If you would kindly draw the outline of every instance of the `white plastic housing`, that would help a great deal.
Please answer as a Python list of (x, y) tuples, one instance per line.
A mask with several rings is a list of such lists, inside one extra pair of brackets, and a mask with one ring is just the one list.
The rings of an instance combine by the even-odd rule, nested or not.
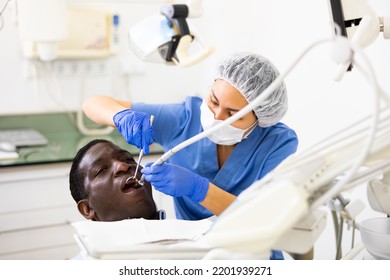
[(234, 251), (247, 252), (266, 252), (274, 248), (275, 244), (280, 238), (285, 233), (297, 223), (308, 211), (307, 194), (302, 188), (298, 187), (288, 180), (281, 180), (251, 193), (252, 197), (243, 199), (238, 196), (237, 201), (227, 208), (223, 214), (218, 218), (209, 232), (204, 237), (203, 241), (213, 247), (224, 248)]
[[(352, 39), (352, 40), (359, 48), (364, 48), (374, 42), (379, 34), (380, 30), (380, 22), (379, 18), (376, 14), (372, 9), (368, 1), (369, 0), (342, 0), (344, 19), (346, 21), (357, 19), (366, 18), (364, 21), (362, 20), (359, 25), (354, 25), (346, 28), (348, 38)], [(355, 34), (356, 32), (361, 34)], [(360, 32), (358, 31), (360, 28)]]
[(64, 40), (67, 36), (67, 7), (66, 0), (18, 0), (18, 18), (20, 38), (24, 41), (29, 41), (37, 43), (37, 50), (39, 55), (42, 60), (52, 60), (57, 57), (58, 49), (58, 41)]

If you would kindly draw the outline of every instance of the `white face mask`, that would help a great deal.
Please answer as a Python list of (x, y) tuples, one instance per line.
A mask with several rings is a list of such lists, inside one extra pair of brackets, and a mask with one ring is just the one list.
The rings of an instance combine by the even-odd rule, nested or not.
[[(213, 142), (220, 145), (233, 145), (237, 143), (241, 142), (246, 131), (252, 127), (251, 131), (245, 136), (247, 137), (253, 130), (256, 126), (254, 125), (257, 124), (257, 119), (256, 122), (246, 129), (237, 128), (231, 125), (227, 125), (221, 128), (208, 136), (209, 139)], [(201, 123), (204, 130), (209, 129), (224, 121), (214, 119), (214, 115), (204, 100), (200, 108), (201, 112)]]

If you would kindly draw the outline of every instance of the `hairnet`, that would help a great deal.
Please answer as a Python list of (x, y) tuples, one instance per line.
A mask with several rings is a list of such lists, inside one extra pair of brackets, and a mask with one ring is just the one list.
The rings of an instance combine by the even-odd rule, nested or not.
[[(214, 79), (222, 79), (224, 80), (236, 88), (244, 97), (249, 103), (262, 93), (276, 78), (279, 74), (279, 72), (273, 64), (267, 59), (257, 54), (251, 53), (238, 53), (228, 57), (217, 66)], [(280, 86), (263, 101), (262, 104), (255, 108), (254, 111), (258, 119), (259, 126), (265, 127), (272, 126), (282, 119), (286, 112), (288, 107), (287, 93), (284, 81)]]

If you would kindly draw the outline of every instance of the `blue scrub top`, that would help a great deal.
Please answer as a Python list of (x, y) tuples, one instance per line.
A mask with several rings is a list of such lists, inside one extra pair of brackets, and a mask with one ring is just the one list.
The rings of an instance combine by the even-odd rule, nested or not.
[[(296, 133), (284, 124), (278, 123), (273, 126), (264, 128), (258, 126), (251, 132), (247, 138), (242, 140), (235, 148), (220, 170), (218, 166), (217, 151), (217, 145), (207, 138), (198, 141), (174, 154), (168, 161), (186, 168), (208, 179), (215, 185), (236, 196), (273, 169), (287, 157), (296, 151), (298, 143)], [(132, 103), (132, 110), (145, 112), (154, 115), (153, 127), (155, 134), (155, 140), (167, 151), (184, 141), (203, 131), (200, 120), (200, 106), (203, 99), (196, 97), (187, 97), (184, 102), (177, 104), (156, 104)], [(191, 220), (198, 220), (207, 218), (213, 215), (209, 210), (185, 197), (174, 198), (175, 213), (178, 219)]]
[[(263, 128), (258, 126), (251, 132), (247, 138), (238, 143), (233, 151), (220, 170), (218, 166), (217, 151), (217, 145), (207, 138), (200, 140), (181, 150), (169, 158), (169, 162), (186, 168), (208, 179), (215, 185), (234, 195), (239, 194), (273, 169), (282, 161), (296, 151), (298, 143), (297, 135), (294, 131), (282, 123), (278, 123), (272, 127)], [(144, 112), (155, 115), (153, 125), (156, 142), (160, 144), (166, 152), (182, 142), (203, 131), (200, 120), (200, 107), (202, 99), (195, 97), (187, 97), (184, 102), (177, 104), (156, 104), (132, 103), (132, 110)], [(174, 197), (175, 214), (178, 219), (191, 220), (198, 220), (210, 217), (214, 214), (202, 206), (185, 197)], [(270, 259), (274, 260), (283, 259), (283, 252), (273, 250)]]

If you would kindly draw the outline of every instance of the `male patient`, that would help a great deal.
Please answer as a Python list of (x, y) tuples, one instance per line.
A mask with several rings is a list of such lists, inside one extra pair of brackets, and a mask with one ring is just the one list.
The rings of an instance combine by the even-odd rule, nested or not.
[[(152, 196), (152, 188), (149, 182), (145, 181), (144, 186), (140, 185), (134, 181), (128, 184), (126, 182), (128, 178), (134, 175), (136, 167), (136, 163), (132, 155), (127, 151), (106, 140), (98, 139), (90, 142), (79, 150), (74, 159), (71, 168), (69, 181), (72, 196), (77, 203), (78, 210), (85, 218), (97, 221), (117, 221), (130, 218), (163, 219), (165, 215), (163, 211), (157, 211), (156, 205)], [(291, 254), (294, 259), (313, 259), (313, 249), (306, 254)], [(139, 169), (135, 177), (140, 178), (141, 174)]]
[[(69, 181), (71, 194), (74, 199), (77, 203), (78, 210), (86, 219), (90, 219), (96, 221), (117, 221), (130, 218), (161, 219), (164, 213), (156, 210), (156, 205), (152, 196), (152, 188), (149, 182), (145, 182), (143, 186), (133, 180), (126, 184), (128, 178), (134, 175), (136, 167), (136, 163), (132, 155), (127, 151), (106, 140), (98, 139), (90, 142), (79, 150), (74, 159), (71, 168)], [(137, 179), (141, 177), (140, 168), (136, 175)]]

